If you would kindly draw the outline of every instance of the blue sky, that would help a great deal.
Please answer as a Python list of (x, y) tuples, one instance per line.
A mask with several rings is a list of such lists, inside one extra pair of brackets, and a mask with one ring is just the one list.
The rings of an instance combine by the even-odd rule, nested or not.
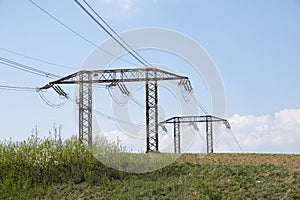
[[(300, 71), (300, 2), (296, 0), (239, 1), (229, 0), (225, 1), (179, 0), (98, 0), (91, 3), (107, 22), (118, 32), (144, 27), (158, 27), (172, 29), (187, 35), (199, 43), (207, 52), (216, 65), (222, 77), (226, 92), (226, 117), (236, 123), (246, 123), (250, 120), (255, 121), (253, 133), (259, 127), (267, 126), (266, 130), (261, 132), (262, 140), (270, 140), (269, 136), (264, 137), (265, 132), (271, 132), (276, 129), (274, 137), (284, 136), (288, 137), (293, 136), (289, 144), (284, 143), (284, 137), (268, 148), (263, 144), (255, 148), (250, 146), (256, 138), (246, 125), (238, 128), (235, 133), (246, 151), (257, 152), (292, 152), (300, 153), (299, 138), (300, 111), (299, 113), (300, 85), (299, 75)], [(1, 43), (0, 47), (45, 60), (73, 67), (75, 69), (68, 69), (41, 63), (8, 53), (0, 49), (1, 56), (61, 75), (66, 75), (78, 70), (85, 59), (95, 48), (68, 31), (43, 13), (27, 1), (16, 1), (0, 0), (0, 33)], [(0, 140), (12, 138), (17, 139), (25, 139), (36, 125), (43, 136), (52, 128), (53, 124), (62, 124), (64, 138), (76, 133), (72, 103), (67, 103), (63, 108), (55, 109), (48, 107), (39, 97), (36, 93), (17, 92), (0, 90), (1, 100), (0, 106), (1, 114)], [(78, 32), (98, 45), (109, 37), (85, 15), (73, 1), (47, 1), (34, 0), (41, 6)], [(0, 85), (40, 86), (48, 82), (49, 80), (0, 65)], [(224, 143), (220, 145), (220, 151), (236, 151), (229, 148), (232, 141), (223, 139)], [(152, 58), (151, 52), (143, 52), (145, 57)], [(48, 97), (55, 99), (55, 94), (49, 92)], [(284, 130), (276, 126), (282, 123)], [(114, 131), (111, 127), (106, 131)], [(269, 119), (262, 120), (264, 116)], [(285, 124), (284, 119), (289, 119)], [(69, 87), (70, 92), (74, 91)]]

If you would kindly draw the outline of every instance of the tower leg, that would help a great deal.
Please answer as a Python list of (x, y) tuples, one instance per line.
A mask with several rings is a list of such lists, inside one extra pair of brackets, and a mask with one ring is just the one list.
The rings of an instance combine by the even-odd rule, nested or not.
[(206, 132), (207, 148), (207, 153), (213, 153), (213, 142), (212, 127), (212, 117), (210, 116), (206, 116)]
[(89, 73), (84, 73), (79, 75), (79, 141), (80, 141), (84, 144), (90, 147), (92, 146), (92, 91), (91, 74)]
[[(146, 90), (146, 152), (158, 152), (158, 90), (157, 81), (150, 81), (146, 80), (145, 88)], [(155, 78), (156, 76), (156, 72), (151, 72), (147, 71), (147, 77), (150, 78)]]
[(174, 153), (181, 153), (180, 146), (180, 125), (179, 120), (180, 119), (176, 118), (174, 120)]

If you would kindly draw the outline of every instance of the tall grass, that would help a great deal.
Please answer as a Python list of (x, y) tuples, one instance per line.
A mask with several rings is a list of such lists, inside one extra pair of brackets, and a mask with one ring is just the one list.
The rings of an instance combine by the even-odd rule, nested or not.
[[(0, 199), (13, 197), (24, 199), (28, 198), (27, 194), (33, 195), (35, 194), (39, 196), (43, 193), (47, 192), (46, 188), (54, 184), (69, 183), (78, 183), (85, 182), (93, 184), (97, 184), (111, 180), (119, 179), (132, 176), (125, 172), (147, 172), (162, 168), (166, 165), (163, 161), (165, 160), (167, 164), (173, 162), (173, 156), (168, 155), (150, 154), (133, 154), (128, 152), (125, 147), (121, 145), (120, 141), (109, 142), (105, 137), (99, 136), (93, 140), (93, 148), (87, 148), (74, 136), (66, 140), (62, 140), (55, 127), (53, 133), (49, 133), (47, 137), (42, 138), (38, 136), (38, 131), (34, 130), (31, 136), (25, 140), (20, 142), (12, 141), (1, 141), (0, 146)], [(36, 190), (39, 188), (45, 188), (42, 190)]]
[[(28, 190), (33, 190), (37, 186), (45, 186), (57, 183), (70, 183), (68, 182), (79, 183), (85, 181), (95, 182), (95, 178), (100, 179), (103, 177), (109, 178), (111, 177), (116, 178), (119, 174), (116, 170), (109, 169), (100, 162), (96, 160), (89, 150), (82, 145), (75, 136), (67, 140), (62, 141), (58, 135), (56, 129), (54, 129), (54, 134), (50, 133), (48, 137), (40, 138), (37, 130), (27, 139), (21, 142), (11, 141), (2, 141), (0, 144), (0, 187), (2, 191), (7, 191), (6, 194), (23, 194), (28, 193)], [(116, 152), (117, 148), (114, 143), (109, 143), (102, 138), (102, 142), (101, 145), (105, 144), (105, 150), (112, 149)]]

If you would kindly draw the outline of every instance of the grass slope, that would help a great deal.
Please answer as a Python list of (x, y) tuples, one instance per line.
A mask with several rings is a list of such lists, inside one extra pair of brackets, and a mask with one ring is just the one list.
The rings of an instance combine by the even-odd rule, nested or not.
[[(125, 173), (109, 168), (98, 161), (74, 138), (62, 143), (52, 138), (41, 139), (33, 135), (26, 141), (20, 143), (4, 142), (0, 144), (0, 199), (300, 199), (300, 188), (299, 155), (229, 154), (211, 154), (206, 156), (197, 154), (184, 154), (175, 162), (168, 166), (156, 171), (140, 174)], [(136, 160), (137, 166), (140, 161)], [(114, 150), (119, 149), (112, 146)]]
[(300, 178), (299, 174), (283, 167), (267, 166), (234, 166), (212, 165), (205, 165), (182, 163), (177, 163), (161, 170), (151, 173), (136, 175), (132, 175), (115, 179), (105, 178), (100, 181), (92, 184), (85, 182), (78, 184), (71, 183), (67, 184), (55, 184), (45, 190), (41, 194), (44, 198), (55, 199), (60, 199), (64, 198), (69, 199), (300, 199)]

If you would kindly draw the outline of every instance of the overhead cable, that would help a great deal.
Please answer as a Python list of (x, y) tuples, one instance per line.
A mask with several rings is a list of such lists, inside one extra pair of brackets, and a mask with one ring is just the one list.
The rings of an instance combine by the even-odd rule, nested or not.
[(18, 52), (7, 49), (0, 47), (1, 50), (17, 55), (22, 56), (22, 57), (37, 61), (42, 63), (51, 65), (61, 67), (68, 69), (75, 69), (77, 68), (70, 67), (68, 66), (55, 63), (54, 63), (44, 60), (34, 57), (19, 53)]
[(239, 143), (237, 139), (232, 131), (233, 130), (228, 131), (230, 132), (235, 142), (239, 148), (242, 153), (244, 152)]
[[(114, 33), (116, 37), (124, 43), (122, 44), (124, 44), (133, 52), (142, 60), (148, 65), (146, 66), (151, 66), (151, 64), (145, 59), (136, 51), (118, 34), (103, 18), (103, 17), (100, 16), (90, 5), (86, 0), (83, 0), (83, 1), (93, 12), (110, 30)], [(115, 39), (114, 37), (113, 39)]]
[[(147, 66), (148, 63), (146, 63), (139, 58), (134, 54), (123, 44), (115, 37), (114, 38), (113, 34), (108, 31), (94, 16), (79, 2), (80, 1), (74, 0), (81, 9), (95, 22), (112, 38), (124, 49), (133, 57), (140, 63), (144, 66), (148, 67)], [(136, 51), (132, 51), (135, 52), (136, 54)]]
[(125, 59), (119, 57), (108, 51), (103, 48), (100, 47), (96, 44), (82, 35), (77, 32), (68, 26), (53, 15), (49, 12), (43, 8), (35, 2), (31, 0), (28, 1), (47, 15), (53, 19), (58, 23), (71, 32), (76, 35), (83, 40), (95, 47), (112, 56), (112, 57), (127, 63), (132, 65), (137, 66), (137, 64), (129, 61)]
[[(135, 126), (140, 128), (144, 128), (144, 125), (138, 124), (124, 120), (117, 118), (114, 117), (98, 110), (94, 109), (93, 108), (93, 112), (97, 115), (103, 118), (105, 118), (109, 120), (121, 123)], [(70, 101), (74, 101), (74, 99), (70, 97), (67, 99)]]
[(194, 92), (191, 92), (191, 95), (195, 102), (202, 111), (203, 113), (207, 115), (208, 113), (206, 109), (204, 107), (198, 100), (195, 96)]
[(0, 89), (3, 90), (19, 91), (28, 92), (37, 92), (37, 88), (31, 87), (14, 86), (2, 85), (0, 85)]
[(119, 101), (115, 95), (114, 95), (112, 90), (111, 87), (107, 87), (109, 88), (107, 89), (111, 98), (112, 98), (114, 102), (121, 106), (127, 103), (128, 101), (128, 96), (126, 96), (127, 98), (123, 101)]
[(41, 76), (53, 79), (59, 78), (61, 77), (55, 74), (40, 70), (33, 67), (16, 62), (6, 58), (0, 56), (0, 63), (7, 66), (24, 71), (30, 73)]
[(116, 118), (104, 113), (97, 110), (94, 110), (95, 114), (96, 114), (110, 120), (121, 123), (135, 126), (140, 128), (144, 128), (144, 125), (138, 124), (124, 120), (123, 120)]

